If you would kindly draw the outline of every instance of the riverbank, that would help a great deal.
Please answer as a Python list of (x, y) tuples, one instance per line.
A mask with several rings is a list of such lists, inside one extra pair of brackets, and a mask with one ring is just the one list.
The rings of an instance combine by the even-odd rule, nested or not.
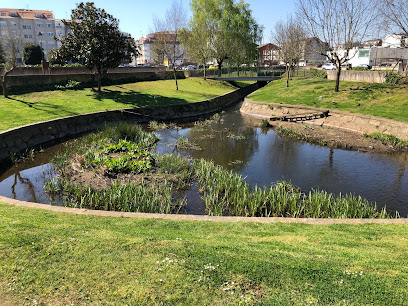
[(340, 83), (340, 91), (335, 94), (334, 89), (335, 81), (319, 78), (304, 79), (302, 78), (297, 78), (290, 81), (290, 88), (285, 87), (285, 80), (278, 80), (270, 83), (266, 86), (254, 93), (249, 97), (252, 101), (259, 102), (283, 104), (298, 106), (306, 106), (333, 110), (337, 110), (380, 117), (408, 123), (408, 109), (407, 104), (408, 90), (408, 86), (396, 86), (384, 84), (380, 84), (353, 82), (348, 82), (344, 81)]
[(252, 101), (252, 95), (244, 101), (240, 111), (244, 114), (268, 120), (270, 125), (276, 127), (281, 127), (280, 132), (314, 143), (328, 146), (334, 148), (350, 149), (358, 151), (388, 153), (393, 152), (408, 151), (407, 145), (403, 148), (394, 146), (366, 136), (372, 133), (383, 133), (393, 135), (403, 140), (408, 140), (408, 123), (371, 116), (335, 110), (329, 110), (328, 116), (319, 117), (316, 119), (293, 122), (269, 121), (271, 117), (292, 116), (308, 114), (322, 114), (328, 110), (323, 108), (316, 108), (300, 105), (283, 104), (273, 103), (267, 103)]
[(17, 95), (11, 95), (9, 100), (0, 96), (0, 131), (33, 123), (64, 117), (109, 110), (169, 105), (191, 103), (211, 99), (225, 94), (239, 88), (225, 82), (191, 78), (178, 81), (180, 90), (176, 90), (174, 80), (165, 80), (130, 83), (103, 87), (102, 93), (92, 92), (91, 88), (34, 92)]
[(404, 303), (408, 298), (406, 288), (408, 273), (406, 265), (408, 250), (407, 240), (408, 230), (407, 225), (361, 224), (314, 225), (306, 224), (268, 224), (237, 222), (206, 222), (127, 218), (118, 218), (71, 214), (0, 204), (0, 238), (3, 254), (0, 258), (0, 295), (17, 304), (29, 303), (60, 304), (108, 304), (112, 303), (135, 304), (236, 304), (240, 303), (291, 304), (307, 303), (320, 304), (362, 304), (367, 303), (396, 305)]

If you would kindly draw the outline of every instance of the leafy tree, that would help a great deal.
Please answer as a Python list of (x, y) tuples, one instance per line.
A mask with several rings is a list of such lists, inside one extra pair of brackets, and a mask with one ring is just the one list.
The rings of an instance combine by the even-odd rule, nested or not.
[(23, 60), (26, 65), (34, 65), (41, 64), (41, 62), (43, 58), (43, 52), (41, 46), (35, 43), (25, 43), (23, 46)]
[(98, 92), (101, 92), (101, 76), (107, 69), (116, 67), (120, 64), (122, 60), (130, 60), (132, 55), (137, 56), (139, 54), (133, 41), (121, 33), (119, 29), (119, 21), (109, 14), (103, 9), (96, 8), (93, 2), (82, 3), (78, 4), (76, 9), (72, 10), (71, 17), (71, 21), (64, 21), (64, 24), (70, 28), (72, 32), (61, 39), (61, 47), (58, 51), (59, 58), (65, 61), (71, 61), (81, 63), (91, 70), (96, 69), (98, 80)]
[(206, 19), (202, 18), (202, 16), (195, 16), (195, 18), (191, 20), (187, 28), (183, 29), (181, 33), (181, 40), (183, 45), (186, 50), (189, 57), (192, 61), (203, 64), (204, 72), (204, 79), (206, 79), (206, 63), (210, 60), (212, 53), (210, 42), (211, 34), (211, 29), (210, 25)]
[(257, 55), (257, 45), (262, 35), (262, 27), (257, 24), (253, 17), (248, 5), (241, 0), (237, 3), (233, 0), (192, 0), (191, 6), (193, 11), (192, 24), (205, 24), (208, 31), (209, 38), (205, 41), (201, 42), (203, 48), (210, 46), (212, 55), (217, 62), (220, 74), (224, 60), (230, 59), (229, 61), (238, 65), (244, 62), (248, 62), (255, 59)]

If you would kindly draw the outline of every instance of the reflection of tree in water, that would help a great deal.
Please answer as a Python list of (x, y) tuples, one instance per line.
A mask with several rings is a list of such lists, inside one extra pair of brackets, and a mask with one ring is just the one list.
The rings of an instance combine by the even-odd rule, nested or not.
[(15, 189), (18, 183), (18, 181), (23, 185), (26, 190), (30, 194), (30, 198), (29, 201), (36, 202), (37, 202), (37, 198), (35, 192), (35, 188), (32, 182), (28, 179), (21, 176), (20, 172), (18, 172), (14, 174), (14, 182), (11, 188), (12, 190), (13, 197), (15, 200), (17, 195)]
[(201, 150), (196, 150), (191, 153), (191, 157), (198, 159), (203, 158), (214, 161), (217, 164), (236, 171), (240, 171), (244, 168), (246, 163), (250, 160), (254, 153), (258, 148), (258, 142), (257, 131), (251, 127), (244, 126), (242, 115), (234, 113), (223, 115), (224, 123), (213, 123), (209, 126), (201, 128), (192, 128), (188, 134), (188, 138), (193, 141), (203, 149)]

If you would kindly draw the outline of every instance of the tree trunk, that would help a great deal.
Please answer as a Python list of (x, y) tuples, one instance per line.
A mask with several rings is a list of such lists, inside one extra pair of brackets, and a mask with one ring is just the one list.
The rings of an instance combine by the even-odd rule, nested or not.
[(239, 65), (237, 65), (237, 77), (239, 77)]
[(224, 61), (218, 61), (217, 59), (218, 69), (218, 76), (221, 77), (222, 75), (222, 62)]
[(178, 83), (177, 78), (175, 65), (173, 65), (173, 71), (176, 87), (177, 92), (178, 90)]
[(9, 74), (14, 70), (14, 66), (11, 70), (5, 70), (3, 75), (2, 78), (2, 84), (3, 96), (6, 98), (8, 98), (8, 93), (9, 95), (8, 88), (8, 84), (7, 80), (8, 74)]
[(286, 87), (289, 87), (290, 70), (290, 66), (287, 66), (286, 69), (287, 74), (286, 83)]
[(205, 62), (203, 66), (204, 70), (204, 80), (206, 80), (206, 67)]
[(101, 92), (101, 69), (99, 68), (97, 68), (98, 76), (98, 90), (96, 91)]
[(341, 65), (339, 65), (337, 72), (336, 79), (335, 92), (339, 92), (340, 74), (341, 76)]

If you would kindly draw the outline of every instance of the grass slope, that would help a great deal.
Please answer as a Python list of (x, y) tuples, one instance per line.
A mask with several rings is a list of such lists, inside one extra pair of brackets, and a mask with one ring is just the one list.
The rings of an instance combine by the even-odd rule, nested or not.
[(187, 304), (214, 305), (256, 303), (276, 305), (308, 304), (361, 305), (404, 305), (408, 299), (407, 287), (408, 283), (408, 226), (364, 224), (358, 225), (327, 225), (200, 222), (82, 216), (13, 206), (0, 203), (0, 296), (22, 304), (40, 303), (51, 304)]
[(237, 89), (237, 88), (226, 82), (222, 82), (211, 80), (204, 80), (196, 78), (179, 80), (179, 90), (176, 92), (174, 80), (169, 80), (131, 83), (127, 84), (108, 86), (104, 87), (101, 93), (92, 92), (90, 89), (61, 91), (61, 90), (37, 92), (18, 95), (12, 95), (10, 99), (0, 98), (0, 131), (31, 123), (69, 116), (100, 111), (135, 107), (152, 106), (170, 104), (176, 104), (201, 101), (215, 97)]
[(404, 86), (395, 86), (383, 84), (352, 82), (340, 82), (340, 92), (334, 93), (335, 81), (317, 78), (307, 79), (298, 79), (290, 80), (290, 88), (285, 88), (285, 80), (280, 80), (272, 82), (263, 88), (251, 95), (250, 99), (254, 101), (301, 105), (331, 109), (336, 109), (388, 118), (400, 121), (408, 122), (408, 87)]

